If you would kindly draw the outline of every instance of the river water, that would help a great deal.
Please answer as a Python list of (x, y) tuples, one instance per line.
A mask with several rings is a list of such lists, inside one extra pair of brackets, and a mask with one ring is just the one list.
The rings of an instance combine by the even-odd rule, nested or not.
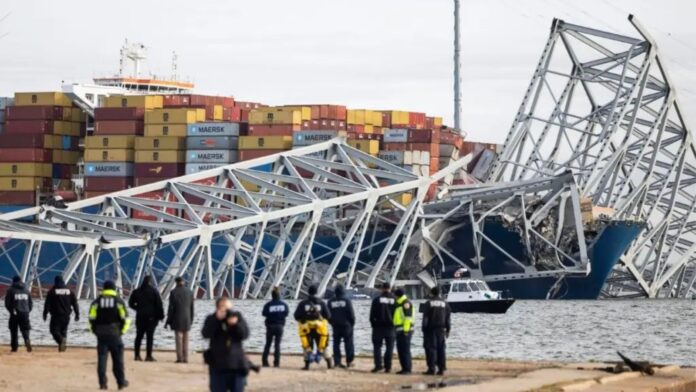
[[(601, 360), (618, 361), (617, 350), (633, 359), (685, 365), (696, 365), (696, 300), (600, 300), (596, 301), (517, 301), (505, 315), (470, 314), (454, 314), (452, 320), (453, 326), (448, 345), (448, 355), (452, 357), (529, 360), (549, 360), (572, 361)], [(253, 331), (245, 346), (250, 351), (262, 351), (264, 340), (263, 319), (260, 315), (264, 301), (235, 301), (235, 307), (243, 313)], [(357, 320), (355, 331), (356, 352), (366, 354), (371, 353), (368, 301), (355, 301)], [(87, 330), (86, 317), (89, 301), (81, 301), (82, 319), (71, 323), (69, 333), (69, 345), (95, 345), (95, 339)], [(191, 336), (193, 349), (202, 349), (207, 346), (199, 333), (203, 319), (215, 308), (213, 302), (201, 300), (196, 302), (196, 317)], [(41, 320), (42, 301), (36, 301), (32, 317), (32, 339), (35, 344), (53, 344), (48, 329), (48, 323)], [(283, 342), (284, 351), (301, 352), (295, 321), (289, 318)], [(170, 349), (174, 347), (173, 332), (157, 328), (156, 347)], [(0, 312), (0, 343), (8, 345), (7, 312)], [(422, 335), (417, 327), (413, 340), (413, 355), (422, 355)], [(133, 327), (124, 338), (127, 346), (132, 346), (135, 332)], [(293, 310), (296, 302), (288, 301)], [(421, 324), (417, 314), (416, 326)]]

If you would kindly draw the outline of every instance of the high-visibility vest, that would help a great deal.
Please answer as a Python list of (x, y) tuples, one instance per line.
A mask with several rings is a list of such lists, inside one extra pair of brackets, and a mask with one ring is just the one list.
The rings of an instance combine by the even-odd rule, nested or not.
[(396, 307), (393, 319), (393, 323), (397, 331), (402, 331), (407, 333), (411, 330), (411, 326), (413, 322), (413, 307), (406, 295), (402, 295), (401, 297), (396, 300)]

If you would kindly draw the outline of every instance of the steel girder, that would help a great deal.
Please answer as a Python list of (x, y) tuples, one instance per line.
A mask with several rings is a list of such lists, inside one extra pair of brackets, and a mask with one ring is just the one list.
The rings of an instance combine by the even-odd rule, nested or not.
[(549, 38), (500, 154), (489, 173), (488, 182), (515, 181), (552, 175), (567, 170), (573, 170), (582, 197), (591, 198), (594, 205), (613, 208), (614, 219), (646, 222), (646, 228), (622, 258), (620, 268), (603, 291), (606, 296), (683, 297), (695, 294), (694, 280), (696, 240), (693, 221), (696, 204), (696, 155), (691, 134), (681, 114), (675, 90), (660, 58), (655, 42), (631, 15), (630, 20), (640, 36), (635, 38), (570, 24), (554, 19)]
[[(183, 276), (195, 293), (209, 298), (223, 294), (247, 298), (267, 297), (274, 286), (280, 286), (287, 296), (297, 298), (310, 283), (319, 283), (322, 292), (338, 281), (350, 286), (372, 286), (381, 281), (394, 281), (431, 179), (423, 178), (348, 146), (342, 138), (331, 141), (198, 173), (125, 190), (68, 204), (66, 208), (43, 206), (0, 215), (0, 263), (3, 259), (32, 286), (59, 273), (84, 297), (95, 297), (100, 280), (110, 278), (127, 291), (137, 286), (145, 274), (152, 275), (164, 296), (168, 294), (176, 277)], [(410, 204), (401, 205), (396, 198), (405, 192), (414, 195)], [(21, 265), (11, 254), (23, 254)]]

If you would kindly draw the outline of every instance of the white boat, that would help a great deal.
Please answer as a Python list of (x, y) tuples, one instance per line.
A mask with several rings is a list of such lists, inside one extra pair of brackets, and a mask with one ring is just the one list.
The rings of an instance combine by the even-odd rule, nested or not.
[(446, 299), (453, 313), (505, 313), (515, 300), (508, 298), (503, 298), (501, 291), (492, 291), (483, 279), (482, 280), (468, 279), (455, 279), (450, 282), (450, 289)]

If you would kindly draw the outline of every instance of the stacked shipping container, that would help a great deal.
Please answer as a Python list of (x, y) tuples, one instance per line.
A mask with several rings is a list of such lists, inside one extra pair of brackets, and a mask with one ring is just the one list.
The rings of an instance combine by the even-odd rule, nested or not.
[(188, 125), (188, 136), (186, 142), (187, 151), (186, 154), (186, 173), (191, 174), (230, 164), (238, 161), (238, 157), (239, 137), (243, 130), (243, 124), (230, 122), (212, 123), (197, 123)]

